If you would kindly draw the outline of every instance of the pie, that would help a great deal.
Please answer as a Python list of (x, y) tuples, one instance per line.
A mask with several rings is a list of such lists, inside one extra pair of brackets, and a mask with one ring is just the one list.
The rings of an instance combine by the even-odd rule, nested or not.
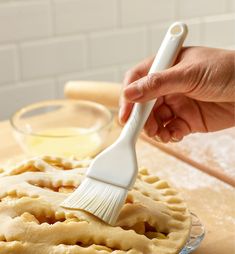
[(89, 160), (80, 161), (48, 156), (26, 160), (16, 166), (0, 171), (0, 254), (7, 254), (125, 254), (178, 254), (189, 238), (191, 223), (191, 218), (186, 204), (179, 195), (177, 191), (169, 186), (167, 182), (149, 174), (146, 168), (140, 169), (134, 188), (128, 194), (125, 204), (122, 209), (115, 226), (110, 226), (91, 214), (80, 210), (71, 210), (60, 207), (60, 203), (72, 192), (78, 187), (84, 177), (86, 169), (90, 162)]

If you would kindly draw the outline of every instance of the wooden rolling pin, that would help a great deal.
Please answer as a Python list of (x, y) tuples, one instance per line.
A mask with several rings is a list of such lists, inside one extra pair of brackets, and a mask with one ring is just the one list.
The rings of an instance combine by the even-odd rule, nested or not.
[(66, 98), (73, 99), (88, 100), (96, 102), (104, 105), (113, 110), (118, 108), (119, 102), (119, 96), (121, 92), (121, 84), (119, 83), (106, 82), (90, 81), (71, 81), (67, 83), (66, 82), (64, 89), (64, 93)]

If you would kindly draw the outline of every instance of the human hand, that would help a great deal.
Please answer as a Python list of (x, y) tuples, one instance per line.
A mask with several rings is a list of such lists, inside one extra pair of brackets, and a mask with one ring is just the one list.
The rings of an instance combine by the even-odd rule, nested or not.
[(234, 126), (235, 124), (235, 51), (200, 47), (190, 47), (182, 49), (178, 57), (174, 66), (164, 71), (153, 74), (147, 75), (154, 58), (148, 58), (126, 73), (124, 80), (124, 87), (123, 92), (120, 98), (120, 105), (119, 118), (121, 123), (125, 123), (129, 117), (134, 102), (145, 102), (157, 98), (157, 101), (145, 125), (145, 130), (149, 136), (154, 137), (163, 142), (174, 141), (178, 141), (188, 134), (196, 132), (211, 132)]

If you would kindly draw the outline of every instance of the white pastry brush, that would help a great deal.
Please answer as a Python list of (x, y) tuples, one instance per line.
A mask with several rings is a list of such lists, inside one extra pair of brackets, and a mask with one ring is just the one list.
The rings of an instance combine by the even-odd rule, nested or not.
[[(146, 121), (156, 101), (156, 99), (143, 104), (137, 103), (134, 106), (131, 114), (119, 137), (114, 144), (107, 148), (94, 159), (89, 168), (86, 174), (86, 177), (79, 187), (67, 198), (62, 202), (61, 206), (66, 208), (75, 209), (81, 209), (93, 214), (111, 225), (115, 224), (116, 220), (125, 201), (128, 192), (132, 187), (136, 179), (138, 168), (135, 148), (136, 140)], [(182, 46), (184, 40), (187, 34), (187, 26), (179, 21), (170, 26), (151, 67), (149, 74), (166, 69), (172, 66)]]

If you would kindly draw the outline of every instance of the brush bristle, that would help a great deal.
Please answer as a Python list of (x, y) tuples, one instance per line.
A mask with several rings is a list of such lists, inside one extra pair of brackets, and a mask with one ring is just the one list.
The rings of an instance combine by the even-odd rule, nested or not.
[(66, 199), (62, 202), (61, 206), (66, 208), (77, 209), (81, 209), (93, 214), (109, 224), (114, 225), (126, 198), (128, 190), (117, 186), (100, 181), (96, 180), (92, 178), (86, 177), (80, 186)]

